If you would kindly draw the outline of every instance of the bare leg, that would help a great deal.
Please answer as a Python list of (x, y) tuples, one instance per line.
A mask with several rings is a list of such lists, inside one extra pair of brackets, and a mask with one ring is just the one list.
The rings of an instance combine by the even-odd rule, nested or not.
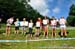
[(63, 28), (61, 28), (61, 36), (63, 36)]
[(17, 34), (19, 33), (19, 30), (16, 30)]
[(66, 27), (64, 30), (64, 35), (67, 36)]
[(8, 29), (6, 26), (6, 34), (7, 36)]
[(53, 37), (56, 37), (56, 30), (57, 29), (53, 28)]
[(10, 34), (10, 28), (9, 26), (8, 33), (8, 37)]

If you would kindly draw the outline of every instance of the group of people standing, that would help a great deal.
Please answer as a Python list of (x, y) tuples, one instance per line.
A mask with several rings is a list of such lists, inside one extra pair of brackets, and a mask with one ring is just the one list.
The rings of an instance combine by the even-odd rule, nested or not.
[[(34, 22), (32, 20), (28, 21), (27, 22), (26, 18), (23, 18), (23, 21), (19, 21), (19, 19), (17, 17), (16, 20), (14, 23), (15, 27), (15, 33), (18, 34), (19, 32), (19, 28), (23, 29), (21, 30), (22, 34), (26, 34), (27, 30), (28, 30), (29, 30), (28, 34), (31, 38), (32, 37), (33, 31), (34, 26), (35, 26), (36, 30), (34, 34), (35, 37), (38, 37), (40, 34), (42, 29), (43, 31), (43, 33), (44, 37), (48, 38), (49, 30), (49, 26), (51, 26), (51, 37), (56, 37), (56, 27), (58, 22), (60, 25), (61, 37), (66, 37), (67, 36), (66, 27), (66, 19), (65, 21), (64, 17), (62, 17), (58, 20), (53, 17), (50, 21), (45, 15), (44, 19), (38, 18), (37, 19), (36, 23), (32, 23)], [(11, 18), (7, 19), (6, 30), (6, 34), (9, 35), (10, 35), (10, 30), (11, 24), (12, 24), (14, 20), (12, 16)], [(36, 25), (34, 25), (34, 24), (35, 24)], [(29, 29), (27, 29), (27, 28), (28, 28)]]

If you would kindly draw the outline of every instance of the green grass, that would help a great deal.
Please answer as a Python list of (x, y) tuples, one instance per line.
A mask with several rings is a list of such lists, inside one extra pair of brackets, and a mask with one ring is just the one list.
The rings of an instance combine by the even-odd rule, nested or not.
[[(73, 40), (60, 41), (59, 40), (57, 41), (53, 40), (51, 41), (44, 41), (40, 42), (42, 41), (36, 42), (26, 42), (14, 43), (0, 43), (0, 49), (14, 49), (12, 48), (17, 49), (44, 49), (42, 48), (38, 48), (41, 47), (56, 47), (56, 46), (59, 47), (75, 47), (75, 43), (74, 45), (75, 41)], [(67, 49), (69, 49), (69, 48), (65, 48)], [(48, 48), (43, 48), (46, 49)], [(64, 48), (62, 48), (64, 49), (66, 49)], [(57, 48), (57, 49), (58, 49), (59, 48)]]
[[(13, 42), (7, 43), (6, 42), (2, 43), (0, 41), (0, 49), (54, 49), (52, 48), (39, 48), (42, 47), (75, 47), (75, 40), (45, 40), (47, 41), (42, 41), (28, 42), (15, 42), (11, 43)], [(5, 34), (5, 24), (3, 24), (1, 29), (0, 30), (0, 40), (26, 40), (26, 36), (25, 36), (22, 34), (17, 34), (19, 35), (14, 34), (14, 26), (13, 24), (10, 36), (3, 35), (4, 32)], [(67, 38), (71, 38), (69, 37), (74, 38), (75, 36), (75, 30), (74, 29), (70, 30), (72, 29), (67, 29), (69, 33)], [(51, 28), (49, 31), (49, 38), (51, 38)], [(75, 49), (73, 48), (61, 48), (64, 49)], [(42, 35), (38, 38), (42, 39), (43, 37), (43, 35)], [(56, 38), (60, 38), (58, 34)], [(59, 30), (58, 28), (57, 31), (57, 35), (59, 31)], [(62, 49), (60, 48), (54, 48), (57, 49)], [(34, 37), (32, 39), (36, 40), (34, 38)], [(35, 31), (35, 30), (34, 29), (34, 31)]]

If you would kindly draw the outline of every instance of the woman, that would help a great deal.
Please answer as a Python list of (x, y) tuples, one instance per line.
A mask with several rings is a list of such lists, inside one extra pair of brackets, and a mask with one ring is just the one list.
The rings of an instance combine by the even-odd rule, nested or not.
[(35, 35), (37, 38), (40, 34), (40, 30), (42, 23), (41, 18), (37, 18), (39, 19), (36, 21), (36, 31)]
[(65, 21), (64, 17), (61, 17), (59, 21), (61, 32), (61, 38), (62, 36), (66, 37), (67, 36), (66, 27), (66, 19)]
[(12, 17), (8, 19), (7, 20), (6, 29), (6, 33), (9, 37), (10, 33), (10, 31), (11, 27), (10, 29), (12, 22), (13, 24), (14, 19), (13, 21), (13, 17)]
[(57, 22), (55, 18), (53, 17), (51, 21), (51, 27), (52, 37), (55, 37), (56, 35), (56, 28)]
[(44, 32), (44, 37), (47, 37), (48, 39), (48, 27), (49, 19), (48, 21), (47, 16), (45, 16), (44, 20), (43, 18), (43, 22)]

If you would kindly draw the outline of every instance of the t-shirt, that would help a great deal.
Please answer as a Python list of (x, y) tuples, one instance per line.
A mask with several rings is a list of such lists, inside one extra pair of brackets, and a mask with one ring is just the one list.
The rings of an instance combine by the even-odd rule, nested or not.
[(7, 23), (12, 24), (13, 23), (13, 19), (11, 18), (7, 20)]
[(14, 24), (16, 25), (14, 26), (19, 26), (20, 24), (19, 20), (18, 22), (17, 20)]
[(47, 25), (48, 23), (48, 19), (44, 19), (43, 21), (43, 25)]
[(56, 25), (57, 23), (57, 21), (55, 20), (51, 20), (51, 25)]
[(28, 26), (28, 21), (21, 21), (20, 24), (20, 26)]
[(66, 20), (64, 19), (60, 19), (59, 22), (59, 24), (64, 24), (65, 25), (66, 24)]
[(29, 28), (32, 28), (33, 27), (33, 23), (29, 23)]
[(36, 22), (36, 27), (40, 27), (41, 25), (39, 21)]
[(23, 22), (24, 24), (24, 26), (28, 26), (28, 21)]
[(20, 24), (20, 26), (23, 26), (23, 21), (21, 21)]

